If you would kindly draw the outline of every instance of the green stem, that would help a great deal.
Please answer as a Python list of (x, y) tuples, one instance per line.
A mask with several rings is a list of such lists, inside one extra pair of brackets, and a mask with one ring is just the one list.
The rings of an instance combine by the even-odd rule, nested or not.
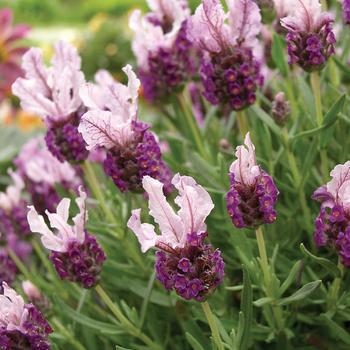
[(224, 346), (222, 342), (217, 324), (214, 316), (211, 310), (209, 303), (207, 301), (202, 303), (201, 304), (204, 312), (208, 322), (211, 330), (212, 336), (219, 350), (224, 350)]
[[(106, 203), (108, 203), (107, 202), (100, 187), (100, 185), (93, 167), (89, 161), (85, 161), (83, 165), (83, 168), (87, 178), (87, 180), (92, 191), (95, 197), (98, 201), (105, 215), (109, 222), (113, 224), (116, 223), (114, 214), (112, 212)], [(121, 233), (117, 231), (118, 238), (121, 238)]]
[(293, 152), (291, 150), (289, 140), (289, 134), (287, 129), (283, 127), (283, 133), (285, 148), (289, 164), (296, 187), (303, 212), (306, 222), (309, 228), (311, 228), (312, 222), (311, 217), (311, 213), (306, 200), (303, 186), (301, 186), (302, 180), (299, 170), (297, 162)]
[(53, 321), (55, 325), (59, 328), (59, 330), (66, 339), (78, 350), (86, 350), (86, 349), (81, 343), (77, 341), (74, 337), (63, 325), (58, 319), (54, 318)]
[(329, 289), (328, 308), (329, 309), (336, 306), (337, 302), (338, 302), (340, 289), (344, 273), (344, 267), (339, 258), (338, 265), (338, 269), (341, 271), (340, 276), (335, 278), (330, 288)]
[(98, 294), (123, 327), (129, 334), (138, 338), (144, 342), (150, 349), (158, 350), (162, 350), (161, 346), (153, 342), (148, 336), (144, 334), (127, 319), (123, 314), (119, 306), (112, 301), (107, 293), (103, 289), (99, 284), (95, 289)]
[(317, 123), (318, 127), (322, 126), (323, 122), (322, 104), (321, 99), (320, 80), (319, 73), (317, 72), (312, 72), (311, 75), (311, 83), (314, 95), (316, 112)]
[(26, 279), (31, 280), (32, 280), (31, 276), (27, 268), (26, 267), (17, 256), (13, 251), (12, 249), (8, 249), (8, 253), (10, 257), (14, 262), (19, 271), (24, 275)]
[[(311, 75), (311, 83), (314, 95), (316, 112), (317, 124), (318, 127), (321, 127), (323, 124), (323, 118), (324, 120), (322, 109), (321, 92), (320, 81), (320, 77), (318, 72), (312, 72)], [(328, 181), (329, 172), (328, 171), (328, 159), (326, 151), (321, 149), (321, 168), (323, 176), (323, 179), (325, 182)]]
[(203, 142), (203, 138), (202, 136), (196, 120), (195, 119), (193, 113), (190, 112), (186, 105), (185, 99), (180, 97), (179, 96), (178, 100), (185, 117), (186, 121), (188, 127), (191, 132), (195, 145), (199, 153), (202, 157), (203, 159), (210, 160), (208, 157), (208, 153), (207, 153)]
[(286, 83), (287, 94), (291, 107), (291, 115), (293, 122), (296, 118), (296, 113), (298, 110), (297, 104), (293, 87), (292, 81), (292, 77), (290, 75), (288, 78), (287, 76)]
[(245, 111), (240, 111), (236, 113), (237, 118), (238, 128), (243, 139), (245, 138), (245, 136), (249, 131), (249, 123)]
[[(272, 278), (271, 269), (270, 270), (267, 254), (264, 237), (263, 232), (260, 225), (256, 230), (256, 235), (259, 252), (260, 258), (260, 263), (263, 274), (266, 293), (267, 297), (274, 299), (276, 298), (273, 288), (272, 282)], [(278, 331), (282, 331), (284, 328), (284, 324), (283, 320), (282, 309), (278, 306), (272, 304), (272, 309), (278, 330)]]

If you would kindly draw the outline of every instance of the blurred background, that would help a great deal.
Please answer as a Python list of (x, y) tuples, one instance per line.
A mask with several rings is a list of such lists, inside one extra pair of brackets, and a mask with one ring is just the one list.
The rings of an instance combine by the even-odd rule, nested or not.
[[(33, 46), (40, 47), (44, 50), (45, 56), (48, 62), (52, 53), (53, 43), (59, 40), (69, 41), (77, 47), (82, 58), (82, 68), (87, 80), (91, 80), (97, 70), (103, 68), (109, 71), (119, 80), (123, 81), (124, 77), (120, 69), (127, 63), (135, 64), (131, 49), (131, 32), (128, 27), (128, 17), (131, 11), (136, 8), (147, 10), (146, 0), (104, 0), (100, 1), (92, 0), (0, 0), (0, 10), (11, 9), (13, 20), (10, 33), (0, 26), (0, 187), (3, 179), (6, 183), (7, 178), (2, 176), (21, 146), (35, 133), (40, 132), (41, 122), (37, 116), (27, 114), (20, 109), (18, 100), (11, 95), (11, 86), (13, 82), (20, 74), (21, 57), (26, 48)], [(13, 40), (9, 36), (16, 32), (16, 26), (24, 24), (29, 27), (24, 33)], [(191, 0), (191, 7), (194, 8), (201, 0)]]

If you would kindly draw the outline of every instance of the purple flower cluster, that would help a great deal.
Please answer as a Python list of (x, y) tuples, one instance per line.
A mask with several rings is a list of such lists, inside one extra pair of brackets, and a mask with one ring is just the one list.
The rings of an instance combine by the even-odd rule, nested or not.
[(290, 105), (288, 101), (286, 100), (285, 95), (283, 92), (279, 92), (275, 97), (275, 98), (272, 104), (271, 114), (277, 124), (282, 127), (286, 124), (290, 115), (291, 111)]
[(314, 241), (317, 247), (328, 246), (336, 249), (342, 260), (342, 264), (346, 267), (350, 268), (350, 226), (349, 222), (350, 218), (345, 212), (341, 205), (337, 205), (332, 208), (323, 208), (322, 206), (318, 216), (315, 221)]
[(24, 307), (28, 313), (27, 317), (20, 330), (7, 330), (6, 327), (0, 327), (0, 349), (3, 350), (50, 350), (50, 345), (47, 339), (48, 335), (54, 331), (33, 304), (26, 304)]
[(46, 183), (40, 182), (41, 183), (36, 183), (32, 181), (26, 181), (26, 185), (27, 189), (31, 196), (31, 201), (32, 203), (40, 214), (44, 214), (45, 210), (49, 210), (51, 212), (55, 211), (56, 207), (60, 200), (60, 197), (55, 188)]
[(98, 283), (103, 263), (106, 258), (105, 254), (97, 242), (94, 236), (85, 232), (85, 241), (82, 243), (74, 240), (69, 243), (68, 248), (66, 252), (60, 252), (52, 251), (50, 255), (50, 259), (54, 265), (58, 274), (62, 280), (66, 280), (80, 284), (84, 288), (88, 289), (93, 287)]
[(156, 267), (157, 278), (164, 286), (167, 290), (175, 290), (177, 294), (187, 300), (205, 301), (208, 296), (212, 294), (218, 285), (222, 282), (224, 275), (224, 262), (221, 256), (221, 251), (213, 248), (211, 244), (205, 244), (204, 240), (208, 234), (204, 233), (198, 234), (195, 232), (188, 235), (184, 247), (180, 248), (170, 248), (165, 245), (159, 244), (158, 248), (164, 248), (156, 253), (157, 260)]
[(237, 47), (227, 51), (226, 53), (212, 54), (203, 58), (201, 63), (200, 74), (205, 90), (204, 95), (209, 102), (214, 105), (220, 104), (224, 105), (228, 105), (234, 110), (239, 111), (255, 103), (256, 99), (256, 90), (263, 82), (263, 78), (260, 72), (260, 63), (254, 58), (251, 48)]
[(48, 128), (45, 138), (47, 146), (50, 151), (58, 160), (62, 162), (67, 161), (73, 163), (81, 162), (87, 159), (89, 153), (86, 149), (86, 145), (84, 140), (78, 129), (79, 122), (79, 118), (75, 117), (71, 121), (60, 124), (54, 124)]
[(12, 208), (8, 212), (0, 208), (0, 231), (1, 235), (0, 240), (2, 246), (7, 247), (13, 250), (18, 257), (23, 260), (27, 259), (31, 251), (31, 245), (25, 240), (30, 233), (30, 229), (26, 217), (28, 211), (27, 207), (27, 203), (25, 201), (21, 201), (19, 205)]
[(3, 281), (10, 285), (13, 283), (16, 277), (17, 269), (15, 264), (12, 260), (8, 255), (5, 250), (0, 250), (0, 285), (1, 287)]
[(122, 192), (129, 191), (138, 193), (143, 191), (142, 182), (142, 178), (147, 175), (159, 180), (164, 184), (164, 191), (167, 195), (172, 192), (171, 179), (171, 171), (161, 158), (161, 153), (159, 145), (153, 133), (148, 130), (149, 126), (144, 123), (133, 120), (132, 127), (134, 132), (134, 136), (128, 146), (118, 147), (114, 147), (107, 152), (107, 156), (104, 162), (104, 169), (107, 175), (111, 177), (116, 185)]
[(143, 93), (146, 99), (150, 101), (161, 100), (167, 98), (183, 87), (185, 82), (195, 73), (196, 66), (194, 57), (191, 51), (192, 50), (192, 46), (186, 36), (186, 32), (187, 22), (185, 21), (182, 25), (177, 37), (172, 47), (168, 48), (160, 47), (155, 51), (150, 51), (148, 54), (148, 69), (144, 69), (140, 68), (139, 74), (143, 89)]
[(277, 214), (274, 208), (277, 201), (278, 191), (271, 176), (269, 176), (266, 172), (262, 171), (260, 175), (256, 177), (255, 182), (251, 185), (246, 185), (235, 180), (235, 175), (231, 172), (230, 177), (231, 187), (226, 197), (227, 203), (227, 209), (233, 224), (238, 228), (255, 228), (263, 223), (270, 224), (276, 220)]
[(349, 25), (350, 25), (350, 0), (343, 0), (342, 5), (343, 10), (343, 14), (344, 22)]
[(301, 33), (293, 33), (289, 32), (286, 37), (288, 46), (289, 64), (293, 64), (297, 63), (306, 71), (310, 71), (321, 70), (329, 57), (335, 53), (334, 45), (336, 42), (331, 23), (327, 23), (316, 33), (307, 34)]

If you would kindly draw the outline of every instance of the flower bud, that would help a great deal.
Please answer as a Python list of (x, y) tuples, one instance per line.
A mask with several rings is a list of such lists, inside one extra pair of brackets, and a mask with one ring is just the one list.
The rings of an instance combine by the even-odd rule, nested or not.
[(291, 111), (289, 102), (285, 100), (285, 95), (283, 92), (279, 92), (275, 97), (275, 98), (272, 104), (272, 108), (271, 112), (274, 119), (277, 124), (282, 127), (285, 125), (288, 120)]

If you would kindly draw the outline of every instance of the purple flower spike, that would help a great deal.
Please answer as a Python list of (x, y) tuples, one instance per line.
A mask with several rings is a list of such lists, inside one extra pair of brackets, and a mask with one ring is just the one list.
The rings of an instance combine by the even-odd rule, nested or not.
[(81, 61), (76, 49), (72, 46), (63, 42), (58, 42), (55, 46), (55, 54), (52, 59), (52, 67), (48, 68), (43, 64), (43, 54), (41, 50), (37, 48), (32, 48), (24, 55), (22, 67), (25, 72), (25, 78), (18, 78), (12, 87), (14, 94), (20, 98), (22, 108), (27, 111), (34, 113), (40, 116), (49, 128), (45, 139), (48, 147), (54, 156), (62, 162), (66, 160), (73, 163), (85, 160), (88, 156), (84, 140), (77, 130), (79, 122), (81, 116), (82, 102), (79, 96), (79, 88), (85, 81), (83, 73), (80, 71)]
[(303, 0), (290, 1), (294, 5), (288, 8), (288, 16), (281, 19), (281, 24), (288, 32), (286, 38), (288, 46), (289, 64), (299, 64), (304, 70), (309, 72), (323, 69), (326, 62), (329, 57), (334, 54), (334, 45), (336, 41), (332, 28), (334, 20), (333, 16), (327, 12), (323, 12), (319, 0), (307, 1)]
[[(261, 17), (259, 8), (253, 0), (236, 0), (228, 2), (229, 11), (226, 15), (219, 0), (204, 0), (189, 21), (188, 28), (188, 36), (197, 50), (202, 51), (202, 57), (200, 71), (201, 80), (205, 90), (203, 95), (212, 104), (235, 110), (241, 110), (255, 103), (256, 99), (255, 93), (263, 80), (261, 73), (261, 60), (257, 59), (259, 45), (256, 38), (261, 30)], [(225, 22), (228, 17), (228, 23)]]
[(46, 224), (43, 217), (39, 215), (32, 205), (28, 214), (28, 220), (31, 230), (42, 235), (41, 239), (44, 246), (51, 251), (50, 259), (54, 265), (57, 272), (61, 279), (65, 279), (79, 284), (86, 289), (91, 288), (98, 283), (102, 266), (106, 257), (103, 251), (96, 241), (95, 237), (87, 233), (84, 227), (87, 219), (87, 213), (85, 206), (86, 194), (79, 188), (80, 196), (75, 200), (80, 210), (80, 212), (73, 218), (74, 226), (70, 226), (67, 222), (69, 218), (69, 212), (70, 200), (66, 198), (61, 201), (57, 207), (57, 213), (46, 213), (52, 227), (59, 228), (57, 235), (52, 232)]
[(171, 171), (162, 159), (159, 143), (156, 137), (149, 129), (148, 125), (137, 120), (138, 100), (138, 91), (141, 84), (129, 64), (123, 70), (128, 76), (129, 82), (127, 87), (115, 81), (105, 72), (100, 72), (96, 78), (98, 85), (88, 84), (81, 89), (81, 95), (86, 105), (90, 110), (83, 115), (79, 128), (89, 150), (100, 146), (107, 149), (107, 155), (104, 161), (104, 169), (107, 175), (111, 177), (118, 188), (122, 191), (143, 192), (142, 179), (146, 174), (160, 180), (165, 184), (164, 192), (168, 195), (172, 191), (171, 180)]
[(313, 198), (321, 203), (320, 212), (315, 221), (314, 241), (317, 247), (327, 246), (336, 250), (340, 257), (344, 266), (350, 269), (350, 207), (349, 203), (350, 183), (350, 160), (342, 165), (337, 165), (330, 173), (332, 180), (314, 192)]
[(3, 281), (10, 285), (14, 282), (17, 273), (17, 269), (15, 264), (5, 251), (6, 250), (0, 250), (0, 285), (1, 285)]
[(49, 343), (47, 340), (49, 334), (54, 331), (33, 304), (24, 304), (23, 298), (19, 295), (4, 282), (2, 284), (3, 291), (0, 295), (0, 307), (1, 311), (0, 316), (0, 348), (3, 350), (23, 349), (24, 350), (48, 350), (51, 348)]
[(154, 226), (140, 221), (141, 209), (133, 210), (127, 225), (135, 234), (140, 242), (143, 253), (152, 247), (157, 247), (155, 268), (157, 278), (167, 290), (175, 290), (177, 294), (187, 300), (205, 301), (208, 296), (213, 293), (217, 286), (222, 282), (224, 275), (224, 263), (219, 250), (215, 250), (212, 245), (204, 242), (207, 235), (205, 221), (214, 206), (209, 195), (204, 188), (197, 184), (193, 178), (176, 174), (173, 179), (172, 183), (179, 192), (179, 196), (175, 198), (175, 203), (181, 208), (176, 214), (163, 194), (163, 186), (159, 181), (147, 176), (143, 178), (143, 185), (148, 195), (150, 212), (160, 227), (161, 235), (156, 235)]
[(132, 46), (133, 50), (138, 62), (140, 79), (142, 83), (145, 98), (152, 102), (156, 100), (164, 100), (182, 88), (187, 81), (192, 77), (195, 72), (196, 66), (193, 54), (193, 48), (191, 43), (187, 37), (187, 19), (189, 18), (190, 12), (186, 1), (170, 0), (157, 0), (148, 2), (151, 8), (152, 12), (142, 18), (140, 10), (135, 10), (130, 18), (130, 27), (135, 34)]
[(343, 0), (342, 2), (343, 14), (344, 22), (349, 25), (350, 25), (350, 0)]
[(251, 141), (249, 133), (245, 136), (245, 146), (238, 146), (235, 154), (237, 158), (232, 164), (230, 170), (230, 177), (231, 187), (226, 196), (227, 206), (228, 212), (233, 224), (238, 228), (255, 228), (264, 223), (269, 224), (273, 223), (277, 219), (277, 214), (274, 208), (277, 201), (278, 191), (271, 176), (270, 176), (257, 165), (255, 154), (255, 148)]

